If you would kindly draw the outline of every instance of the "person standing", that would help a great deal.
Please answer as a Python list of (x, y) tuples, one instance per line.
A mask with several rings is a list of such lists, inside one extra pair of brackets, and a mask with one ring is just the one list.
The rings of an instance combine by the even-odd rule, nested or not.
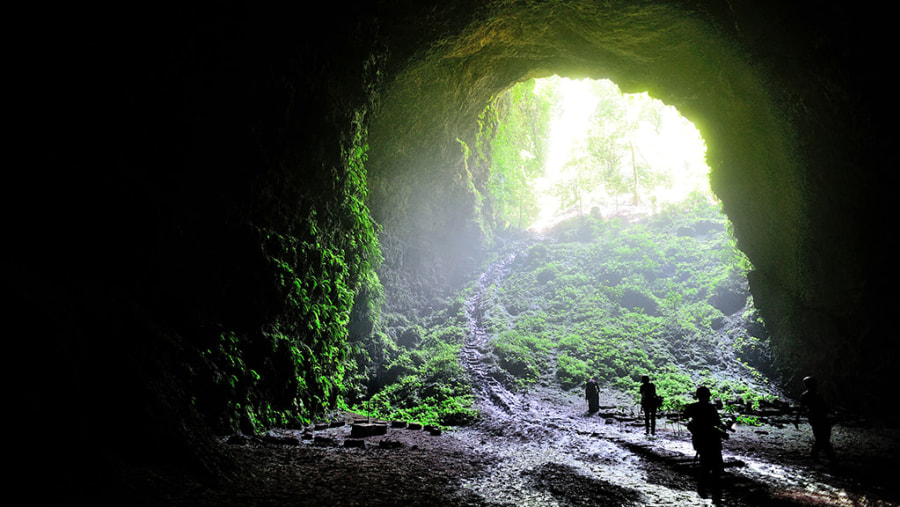
[(592, 378), (587, 381), (585, 388), (585, 394), (588, 404), (588, 412), (592, 414), (599, 410), (599, 387), (595, 379)]
[(816, 379), (810, 375), (802, 379), (806, 389), (800, 396), (800, 406), (794, 424), (799, 429), (799, 420), (801, 413), (805, 413), (813, 432), (814, 442), (811, 452), (812, 459), (818, 459), (819, 453), (824, 451), (829, 460), (834, 460), (834, 451), (830, 441), (832, 425), (828, 416), (829, 408), (822, 395), (818, 392)]
[(710, 476), (715, 480), (723, 471), (722, 446), (722, 439), (728, 439), (727, 428), (721, 421), (715, 405), (710, 403), (711, 393), (708, 387), (702, 386), (696, 390), (695, 395), (698, 401), (687, 406), (684, 411), (684, 417), (690, 420), (687, 426), (692, 436), (692, 443), (693, 447), (699, 455), (701, 468), (703, 476)]
[(640, 399), (640, 405), (644, 414), (645, 430), (645, 434), (650, 435), (655, 435), (656, 414), (658, 406), (658, 399), (655, 385), (650, 380), (648, 375), (643, 375), (641, 379), (641, 385), (639, 389)]

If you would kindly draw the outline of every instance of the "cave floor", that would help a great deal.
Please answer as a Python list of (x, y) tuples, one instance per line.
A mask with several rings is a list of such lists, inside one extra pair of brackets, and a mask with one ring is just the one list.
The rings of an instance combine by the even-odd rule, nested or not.
[[(156, 473), (131, 478), (141, 505), (178, 505), (441, 506), (722, 505), (899, 505), (900, 489), (896, 479), (898, 467), (897, 430), (859, 422), (835, 425), (833, 436), (838, 462), (817, 461), (808, 457), (812, 439), (808, 425), (801, 423), (799, 430), (774, 418), (762, 426), (737, 426), (724, 446), (726, 472), (716, 486), (697, 480), (697, 466), (688, 433), (680, 426), (659, 418), (656, 437), (647, 437), (639, 420), (615, 398), (603, 399), (600, 413), (587, 416), (583, 401), (573, 395), (553, 395), (549, 392), (524, 395), (522, 409), (519, 413), (486, 412), (484, 421), (472, 427), (449, 429), (434, 437), (428, 431), (389, 427), (385, 435), (351, 439), (349, 424), (311, 432), (279, 430), (262, 437), (232, 439), (224, 444), (240, 465), (238, 479), (214, 486)], [(362, 447), (347, 447), (347, 441)]]

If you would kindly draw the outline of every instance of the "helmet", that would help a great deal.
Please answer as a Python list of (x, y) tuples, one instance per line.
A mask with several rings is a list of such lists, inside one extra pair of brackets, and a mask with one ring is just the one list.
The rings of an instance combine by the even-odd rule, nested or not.
[(808, 376), (803, 379), (803, 384), (809, 389), (815, 389), (817, 384), (815, 377), (809, 376)]

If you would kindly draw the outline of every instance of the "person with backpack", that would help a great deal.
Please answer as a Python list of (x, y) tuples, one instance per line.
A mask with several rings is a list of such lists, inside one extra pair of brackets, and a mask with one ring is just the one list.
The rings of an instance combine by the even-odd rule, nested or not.
[(659, 397), (657, 396), (655, 384), (651, 383), (648, 375), (643, 375), (641, 379), (641, 385), (639, 389), (641, 410), (643, 411), (645, 424), (645, 434), (650, 435), (655, 435), (656, 415), (659, 404)]
[(696, 391), (695, 395), (697, 402), (688, 405), (684, 411), (684, 417), (689, 420), (687, 427), (691, 434), (692, 446), (699, 455), (702, 477), (710, 476), (715, 480), (723, 471), (722, 440), (730, 437), (726, 432), (727, 428), (721, 420), (715, 405), (710, 403), (711, 391), (705, 386), (701, 386)]

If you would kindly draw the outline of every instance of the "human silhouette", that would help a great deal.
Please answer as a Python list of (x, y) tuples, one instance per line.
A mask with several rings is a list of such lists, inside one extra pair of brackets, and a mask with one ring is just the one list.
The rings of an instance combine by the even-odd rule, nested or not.
[(828, 459), (835, 460), (834, 451), (830, 441), (832, 424), (829, 418), (829, 408), (823, 397), (818, 391), (816, 378), (808, 376), (802, 380), (806, 389), (800, 396), (800, 406), (794, 424), (799, 429), (799, 420), (801, 413), (805, 414), (814, 434), (814, 443), (810, 453), (814, 459), (818, 459), (818, 454), (824, 451)]
[(585, 394), (588, 404), (588, 413), (594, 413), (599, 410), (599, 387), (595, 379), (591, 378), (586, 382), (585, 389)]
[(701, 477), (718, 478), (723, 470), (722, 447), (722, 440), (728, 438), (726, 427), (722, 422), (715, 406), (710, 402), (711, 394), (707, 387), (701, 386), (696, 391), (695, 395), (698, 401), (687, 406), (684, 411), (684, 417), (690, 420), (687, 426), (692, 436), (692, 444), (700, 459)]
[(641, 410), (643, 411), (645, 424), (645, 434), (650, 435), (655, 435), (656, 415), (658, 404), (658, 399), (655, 384), (651, 382), (648, 375), (643, 375), (641, 379), (641, 385), (639, 389)]

